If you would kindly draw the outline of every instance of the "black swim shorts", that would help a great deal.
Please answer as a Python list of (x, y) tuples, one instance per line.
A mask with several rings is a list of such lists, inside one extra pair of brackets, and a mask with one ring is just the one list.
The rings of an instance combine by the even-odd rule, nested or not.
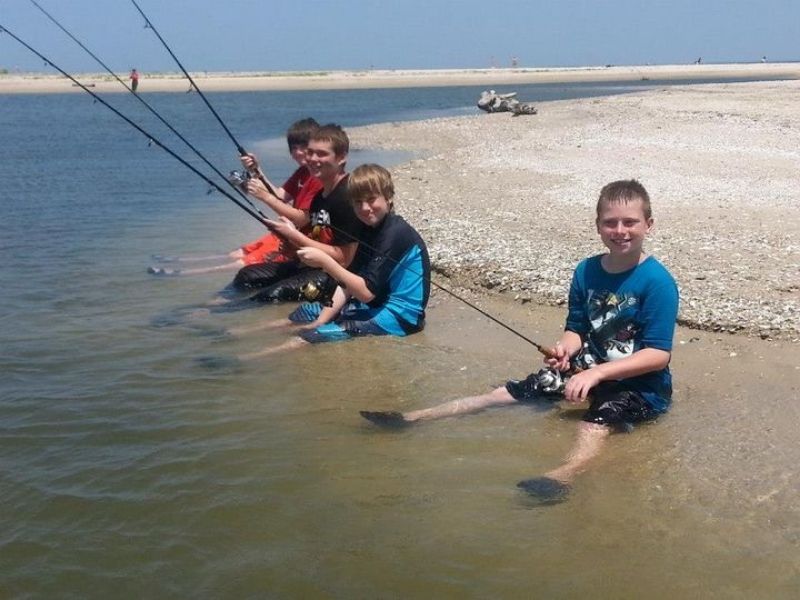
[[(590, 406), (582, 418), (583, 421), (605, 425), (618, 426), (652, 420), (661, 415), (644, 398), (641, 393), (627, 389), (618, 382), (602, 382), (590, 393)], [(506, 389), (513, 398), (520, 402), (533, 402), (545, 400), (557, 400), (563, 398), (562, 392), (546, 393), (539, 389), (539, 373), (533, 373), (523, 380), (509, 380), (505, 385)]]
[(543, 392), (540, 388), (539, 377), (539, 373), (532, 373), (523, 380), (510, 380), (506, 382), (505, 387), (514, 400), (521, 402), (534, 402), (544, 400), (557, 400), (563, 397), (560, 392), (552, 393)]
[(589, 408), (582, 418), (583, 421), (597, 424), (617, 426), (653, 420), (661, 414), (651, 406), (639, 392), (626, 389), (617, 382), (602, 382), (590, 393), (590, 404)]

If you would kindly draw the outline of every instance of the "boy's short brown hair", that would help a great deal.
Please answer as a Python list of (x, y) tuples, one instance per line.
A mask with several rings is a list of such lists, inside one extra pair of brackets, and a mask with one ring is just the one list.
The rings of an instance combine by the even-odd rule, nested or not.
[(376, 164), (364, 164), (353, 170), (348, 179), (347, 188), (349, 198), (351, 202), (356, 202), (374, 194), (381, 194), (390, 204), (394, 195), (394, 187), (391, 175), (388, 170), (381, 166)]
[(336, 155), (340, 157), (348, 155), (349, 149), (349, 139), (346, 133), (341, 126), (332, 123), (321, 126), (311, 134), (309, 141), (323, 141), (330, 142), (333, 150)]
[(306, 118), (294, 122), (288, 129), (286, 135), (287, 142), (290, 150), (296, 145), (307, 146), (312, 134), (319, 128), (318, 122), (312, 118)]
[(620, 180), (612, 182), (604, 186), (601, 191), (597, 202), (596, 211), (598, 219), (603, 206), (612, 203), (627, 203), (637, 200), (641, 200), (645, 218), (648, 220), (652, 218), (652, 212), (650, 198), (648, 193), (642, 184), (632, 178), (631, 180)]

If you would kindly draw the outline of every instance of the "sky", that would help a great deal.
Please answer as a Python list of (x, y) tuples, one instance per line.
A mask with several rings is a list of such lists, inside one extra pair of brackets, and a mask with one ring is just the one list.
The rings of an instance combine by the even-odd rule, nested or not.
[[(765, 55), (769, 61), (800, 60), (800, 0), (301, 0), (136, 0), (188, 71), (311, 71), (381, 69), (435, 69), (509, 67), (514, 56), (519, 67), (562, 67), (594, 65), (686, 64), (702, 56), (703, 62), (755, 62)], [(180, 70), (129, 0), (36, 0), (46, 10), (114, 70), (123, 72), (135, 67), (144, 72), (171, 72)], [(28, 0), (0, 0), (0, 24), (68, 72), (96, 72), (102, 69)], [(0, 34), (0, 70), (49, 72), (42, 61), (5, 34)]]

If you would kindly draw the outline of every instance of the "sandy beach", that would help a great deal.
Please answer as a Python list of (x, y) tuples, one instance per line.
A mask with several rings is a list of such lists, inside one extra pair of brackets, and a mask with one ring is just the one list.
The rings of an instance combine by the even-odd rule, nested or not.
[(352, 131), (355, 144), (410, 150), (424, 157), (395, 169), (400, 209), (424, 234), (441, 281), (482, 292), (500, 292), (519, 301), (563, 305), (573, 267), (580, 258), (603, 251), (593, 227), (595, 201), (601, 186), (614, 179), (633, 177), (643, 182), (652, 196), (656, 225), (647, 247), (669, 268), (679, 282), (682, 298), (679, 322), (691, 328), (797, 341), (800, 337), (800, 155), (800, 81), (680, 86), (618, 96), (540, 104), (538, 115), (514, 117), (504, 113), (372, 126)]
[[(192, 72), (192, 76), (203, 91), (239, 91), (386, 88), (469, 85), (494, 86), (539, 83), (615, 81), (715, 79), (800, 79), (800, 63), (744, 63), (740, 64), (713, 64), (579, 67), (571, 68), (513, 68), (432, 70), (390, 70), (224, 73)], [(17, 93), (64, 93), (82, 91), (69, 80), (57, 74), (47, 73), (12, 74), (0, 74), (0, 94)], [(184, 75), (177, 73), (152, 73), (142, 72), (139, 92), (185, 92), (189, 87)], [(98, 93), (124, 93), (125, 89), (107, 73), (74, 74), (77, 79)], [(118, 73), (120, 78), (127, 82), (128, 72)]]
[[(749, 334), (767, 339), (800, 340), (800, 159), (800, 80), (675, 86), (621, 96), (541, 103), (538, 115), (513, 118), (506, 112), (426, 121), (377, 125), (350, 131), (355, 145), (410, 151), (421, 158), (396, 168), (401, 209), (427, 238), (436, 270), (452, 283), (481, 292), (504, 293), (520, 301), (559, 305), (564, 302), (572, 268), (581, 257), (602, 251), (592, 226), (595, 199), (602, 185), (614, 179), (635, 177), (652, 193), (656, 223), (648, 248), (676, 275), (682, 294), (680, 323), (691, 328)], [(558, 69), (494, 69), (467, 71), (380, 71), (278, 74), (195, 74), (203, 90), (321, 89), (475, 84), (512, 92), (516, 83), (659, 79), (800, 77), (800, 63), (759, 63), (732, 65), (687, 65)], [(0, 93), (81, 91), (63, 78), (0, 75)], [(141, 91), (186, 91), (187, 81), (177, 74), (156, 78), (144, 74)], [(95, 83), (94, 92), (123, 90), (117, 82), (86, 76), (80, 80)]]
[[(436, 270), (455, 284), (481, 292), (504, 293), (519, 301), (559, 305), (564, 302), (572, 268), (583, 256), (602, 251), (592, 224), (596, 193), (609, 180), (634, 177), (642, 181), (653, 197), (656, 226), (648, 247), (675, 274), (682, 292), (680, 323), (691, 328), (749, 334), (768, 339), (800, 340), (800, 177), (800, 80), (674, 86), (612, 97), (542, 103), (536, 116), (477, 113), (473, 116), (371, 126), (350, 131), (355, 145), (410, 151), (420, 158), (396, 168), (401, 209), (427, 238)], [(493, 86), (500, 92), (513, 91), (514, 84), (561, 81), (690, 79), (702, 77), (759, 78), (800, 77), (800, 63), (760, 63), (731, 65), (685, 65), (559, 69), (513, 69), (299, 73), (195, 74), (203, 90), (315, 89), (428, 86), (467, 84)], [(81, 91), (59, 76), (2, 75), (0, 93)], [(186, 91), (187, 81), (177, 74), (156, 78), (144, 74), (141, 91)], [(94, 92), (123, 90), (111, 77), (87, 76), (80, 80), (95, 83)]]

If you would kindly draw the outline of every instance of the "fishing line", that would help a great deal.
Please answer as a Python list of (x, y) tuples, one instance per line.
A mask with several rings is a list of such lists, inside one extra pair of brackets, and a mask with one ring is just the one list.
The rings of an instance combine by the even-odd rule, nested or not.
[(28, 0), (76, 43), (121, 84), (127, 90), (182, 141), (222, 179), (226, 181), (237, 192), (241, 198), (251, 206), (255, 211), (260, 212), (250, 199), (243, 193), (241, 189), (224, 175), (193, 145), (169, 123), (146, 101), (138, 94), (134, 92), (131, 88), (98, 57), (70, 32), (35, 0)]
[(6, 33), (23, 46), (58, 71), (91, 96), (121, 118), (166, 152), (201, 178), (207, 183), (232, 201), (251, 216), (270, 229), (270, 220), (258, 210), (253, 211), (231, 194), (161, 142), (155, 137), (111, 105), (49, 59), (28, 44), (0, 23), (0, 33)]
[[(199, 94), (236, 146), (241, 156), (247, 152), (239, 143), (205, 97), (189, 74), (174, 54), (168, 45), (139, 6), (136, 0), (130, 0), (145, 20), (146, 26), (152, 30), (189, 80), (191, 84)], [(431, 281), (433, 285), (457, 299), (463, 302), (472, 308), (535, 347), (538, 351), (549, 357), (553, 355), (551, 350), (535, 342), (504, 323), (453, 292)], [(360, 240), (328, 223), (331, 228), (346, 235), (355, 241), (376, 252), (375, 248), (371, 247)], [(264, 177), (259, 174), (259, 177), (273, 195), (274, 193)], [(419, 277), (423, 277), (422, 273), (411, 272)], [(384, 255), (397, 264), (398, 262), (391, 257)]]
[[(135, 0), (131, 0), (132, 3), (145, 20), (145, 28), (151, 29), (187, 78), (192, 86), (197, 92), (229, 137), (236, 147), (240, 156), (248, 156), (247, 152), (234, 136), (193, 79), (155, 27)], [(257, 173), (258, 177), (266, 187), (270, 194), (276, 195), (275, 191), (260, 171)]]
[[(465, 304), (490, 320), (499, 325), (533, 346), (542, 354), (548, 358), (556, 358), (552, 349), (539, 344), (513, 328), (447, 288), (437, 283), (431, 279), (430, 284)], [(332, 229), (344, 235), (377, 254), (391, 261), (396, 265), (400, 265), (400, 262), (387, 254), (381, 254), (376, 248), (357, 238), (351, 234), (329, 223), (325, 224)], [(405, 266), (405, 268), (409, 273), (422, 279), (425, 275)]]
[[(243, 210), (271, 230), (269, 219), (256, 209), (255, 213), (193, 166), (104, 100), (17, 36), (0, 24), (0, 33), (5, 32), (18, 42), (69, 79), (86, 92), (136, 129), (186, 167), (239, 206)], [(449, 289), (431, 280), (432, 285), (475, 310), (493, 322), (499, 325), (536, 348), (541, 353), (547, 357), (554, 357), (552, 350), (532, 340), (526, 336)], [(354, 236), (329, 223), (328, 226), (372, 251), (381, 255), (376, 248), (360, 240)], [(411, 274), (423, 278), (423, 274), (408, 268)], [(213, 109), (211, 109), (226, 131), (230, 132)], [(400, 262), (387, 254), (382, 255), (396, 264)], [(243, 150), (237, 143), (237, 148)], [(137, 7), (135, 0), (131, 0)], [(143, 12), (142, 17), (147, 19)]]

